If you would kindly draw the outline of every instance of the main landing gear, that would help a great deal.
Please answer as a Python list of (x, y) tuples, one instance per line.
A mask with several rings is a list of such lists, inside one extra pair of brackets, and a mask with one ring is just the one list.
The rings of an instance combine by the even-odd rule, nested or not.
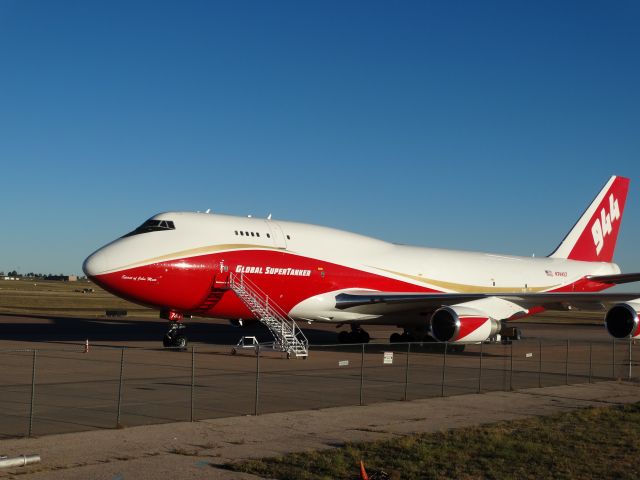
[(409, 331), (405, 330), (402, 334), (396, 333), (391, 334), (390, 339), (389, 338), (390, 343), (400, 343), (415, 342), (416, 340), (414, 336)]
[(499, 333), (500, 333), (500, 339), (501, 343), (506, 345), (510, 344), (514, 341), (518, 341), (521, 340), (522, 334), (521, 330), (519, 328), (503, 326)]
[(171, 348), (179, 350), (184, 350), (187, 348), (188, 340), (184, 332), (186, 326), (182, 322), (184, 316), (182, 313), (171, 310), (166, 311), (162, 310), (159, 317), (169, 320), (169, 329), (163, 338), (163, 346), (166, 348)]
[(356, 324), (351, 324), (351, 331), (343, 331), (339, 332), (338, 337), (339, 343), (351, 344), (352, 343), (369, 343), (370, 339), (370, 335), (366, 331)]
[[(389, 343), (413, 343), (418, 342), (420, 343), (419, 347), (428, 349), (431, 351), (444, 351), (445, 344), (440, 342), (436, 342), (431, 336), (410, 330), (406, 330), (401, 334), (396, 332), (390, 335)], [(447, 345), (447, 352), (452, 353), (462, 353), (465, 349), (465, 344), (455, 344), (451, 343)]]

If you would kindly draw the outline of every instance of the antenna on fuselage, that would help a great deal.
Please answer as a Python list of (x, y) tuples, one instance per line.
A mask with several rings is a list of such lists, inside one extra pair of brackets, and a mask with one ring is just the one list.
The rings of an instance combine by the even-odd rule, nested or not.
[(272, 215), (270, 212), (267, 217), (267, 220), (271, 220), (272, 216)]

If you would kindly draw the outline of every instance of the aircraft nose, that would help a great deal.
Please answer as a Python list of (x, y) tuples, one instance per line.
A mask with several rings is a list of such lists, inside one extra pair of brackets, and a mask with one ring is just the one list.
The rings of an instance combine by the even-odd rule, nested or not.
[(108, 260), (107, 256), (102, 249), (93, 253), (88, 257), (84, 260), (82, 268), (86, 276), (90, 278), (94, 278), (108, 270)]

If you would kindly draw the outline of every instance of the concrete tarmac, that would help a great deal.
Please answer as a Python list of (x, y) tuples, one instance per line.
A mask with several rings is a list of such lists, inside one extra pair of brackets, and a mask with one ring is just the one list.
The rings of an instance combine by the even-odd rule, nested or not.
[(93, 479), (111, 480), (172, 478), (181, 479), (209, 478), (216, 479), (254, 479), (259, 477), (236, 473), (220, 468), (222, 464), (244, 459), (280, 455), (291, 452), (339, 447), (349, 441), (370, 441), (420, 432), (430, 432), (575, 410), (592, 406), (618, 405), (640, 401), (640, 386), (635, 383), (609, 381), (592, 384), (527, 389), (513, 392), (497, 392), (350, 407), (346, 407), (198, 421), (194, 423), (178, 423), (45, 436), (40, 438), (0, 440), (0, 454), (13, 456), (32, 453), (41, 454), (41, 464), (0, 471), (0, 478), (19, 478), (24, 480)]
[[(258, 359), (252, 350), (231, 355), (231, 345), (195, 344), (195, 352), (178, 352), (155, 348), (142, 348), (135, 340), (100, 346), (92, 344), (88, 353), (82, 353), (82, 344), (37, 343), (37, 357), (32, 351), (0, 350), (0, 412), (0, 438), (54, 434), (96, 429), (216, 418), (355, 405), (493, 391), (582, 383), (630, 377), (637, 378), (639, 371), (635, 363), (640, 351), (631, 351), (634, 361), (629, 369), (629, 344), (618, 343), (615, 353), (602, 331), (587, 327), (575, 327), (571, 333), (590, 332), (604, 340), (590, 344), (574, 340), (569, 343), (548, 337), (542, 342), (526, 339), (511, 345), (469, 345), (464, 353), (444, 356), (442, 346), (407, 344), (352, 346), (313, 346), (308, 360), (287, 360), (280, 352), (264, 351)], [(393, 364), (384, 364), (384, 352), (393, 352)], [(141, 345), (153, 345), (148, 340)]]
[[(230, 349), (241, 335), (256, 335), (262, 342), (269, 339), (269, 333), (259, 325), (238, 329), (221, 322), (196, 320), (188, 327), (195, 353), (168, 351), (158, 346), (165, 321), (133, 318), (114, 320), (45, 316), (0, 315), (0, 412), (0, 438), (66, 433), (95, 429), (197, 420), (334, 407), (485, 392), (638, 377), (638, 345), (631, 350), (628, 342), (612, 343), (601, 326), (523, 324), (524, 339), (512, 345), (469, 345), (464, 353), (443, 356), (443, 348), (432, 345), (382, 344), (396, 328), (390, 327), (370, 327), (374, 343), (364, 346), (320, 346), (335, 341), (335, 326), (316, 324), (305, 330), (313, 346), (308, 360), (287, 360), (280, 352), (264, 351), (258, 360), (250, 349), (233, 356)], [(383, 364), (383, 353), (394, 352), (393, 364)], [(82, 353), (84, 338), (90, 339), (90, 353)]]
[[(192, 384), (192, 352), (170, 352), (159, 347), (167, 323), (163, 320), (138, 318), (108, 319), (39, 315), (0, 314), (0, 410), (0, 455), (41, 454), (42, 464), (0, 472), (0, 476), (41, 479), (100, 478), (112, 480), (130, 478), (253, 478), (217, 468), (224, 461), (336, 446), (351, 440), (373, 440), (394, 435), (451, 428), (599, 405), (640, 401), (639, 385), (610, 380), (638, 376), (637, 351), (626, 341), (614, 345), (602, 326), (585, 324), (570, 325), (522, 324), (524, 339), (513, 346), (469, 346), (463, 354), (448, 356), (444, 363), (442, 352), (414, 347), (408, 356), (405, 345), (384, 346), (394, 327), (369, 327), (373, 342), (362, 355), (360, 347), (320, 347), (335, 342), (336, 327), (329, 325), (303, 326), (312, 346), (310, 360), (287, 360), (278, 352), (264, 352), (260, 362), (259, 403), (256, 394), (256, 358), (253, 352), (229, 353), (241, 335), (255, 335), (262, 341), (269, 341), (269, 333), (259, 325), (238, 329), (219, 321), (196, 319), (188, 325), (188, 334), (195, 349), (195, 380)], [(32, 349), (38, 349), (33, 419), (33, 438), (13, 438), (27, 435), (32, 373)], [(122, 348), (126, 349), (120, 425), (117, 429), (118, 382)], [(394, 365), (383, 365), (383, 351), (394, 350)], [(86, 338), (92, 343), (89, 355), (81, 352)], [(189, 422), (192, 404), (195, 422)], [(348, 359), (347, 367), (337, 364)]]

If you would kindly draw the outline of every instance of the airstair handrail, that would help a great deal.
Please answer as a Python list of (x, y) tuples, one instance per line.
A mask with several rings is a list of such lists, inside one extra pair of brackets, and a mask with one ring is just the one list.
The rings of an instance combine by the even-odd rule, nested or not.
[(293, 318), (252, 281), (242, 274), (229, 273), (228, 285), (259, 320), (267, 326), (274, 337), (276, 345), (289, 354), (306, 357), (308, 353), (308, 340)]

